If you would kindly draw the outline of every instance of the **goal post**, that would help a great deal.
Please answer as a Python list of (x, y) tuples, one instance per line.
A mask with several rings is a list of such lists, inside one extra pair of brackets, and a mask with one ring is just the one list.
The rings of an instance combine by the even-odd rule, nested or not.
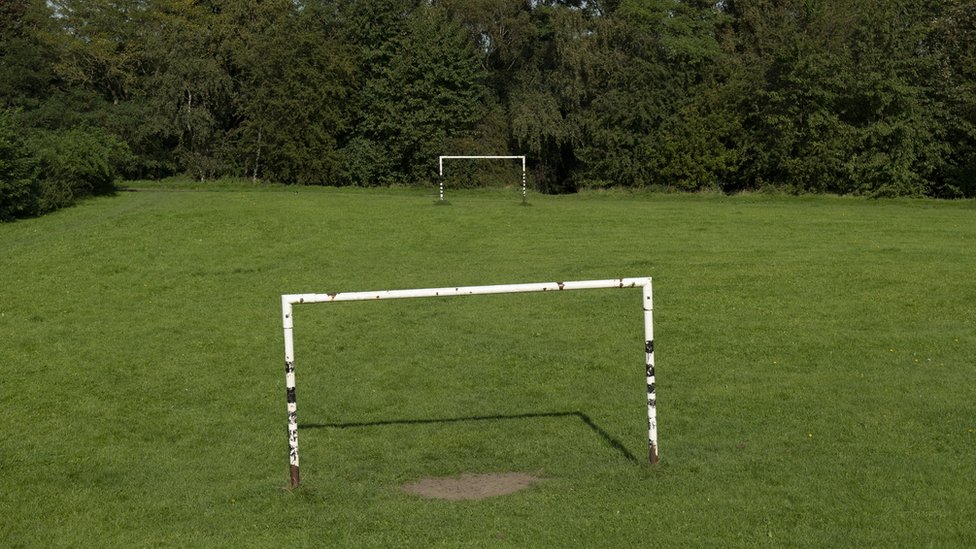
[(655, 378), (654, 365), (652, 283), (652, 278), (647, 277), (600, 280), (532, 283), (476, 286), (333, 293), (289, 294), (281, 296), (285, 359), (285, 374), (288, 422), (288, 433), (290, 474), (289, 487), (296, 488), (300, 483), (294, 342), (293, 335), (294, 319), (293, 314), (294, 306), (304, 304), (415, 298), (537, 292), (556, 292), (574, 290), (622, 288), (641, 288), (644, 326), (644, 339), (648, 432), (648, 457), (651, 464), (655, 464), (659, 461), (657, 437)]
[(444, 169), (444, 160), (457, 159), (480, 160), (521, 160), (522, 174), (521, 189), (522, 203), (526, 205), (526, 156), (522, 155), (443, 155), (439, 157), (439, 202), (444, 204), (444, 185), (443, 181)]

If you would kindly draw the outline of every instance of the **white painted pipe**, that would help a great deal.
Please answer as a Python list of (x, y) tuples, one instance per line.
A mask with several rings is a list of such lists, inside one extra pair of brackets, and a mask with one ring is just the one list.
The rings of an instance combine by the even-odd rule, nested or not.
[(290, 469), (289, 487), (294, 488), (300, 484), (298, 440), (297, 405), (294, 365), (293, 320), (293, 311), (292, 304), (282, 297), (282, 312), (284, 332), (286, 391), (288, 419), (288, 434)]
[(394, 290), (311, 294), (295, 294), (283, 295), (282, 299), (292, 304), (393, 299), (432, 297), (447, 297), (454, 296), (534, 292), (592, 289), (642, 287), (650, 285), (650, 278), (621, 278), (605, 280), (554, 282), (479, 286)]
[(656, 382), (654, 364), (653, 312), (652, 286), (649, 281), (643, 288), (644, 328), (647, 394), (648, 434), (649, 463), (655, 464), (659, 461), (657, 435), (656, 406)]

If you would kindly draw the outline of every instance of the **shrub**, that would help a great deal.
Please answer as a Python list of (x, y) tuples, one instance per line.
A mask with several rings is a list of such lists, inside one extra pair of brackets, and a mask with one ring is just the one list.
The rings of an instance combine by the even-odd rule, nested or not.
[(133, 158), (126, 144), (116, 137), (98, 128), (81, 127), (72, 129), (38, 133), (30, 139), (31, 152), (34, 159), (33, 178), (37, 181), (39, 214), (70, 205), (78, 198), (91, 195), (108, 194), (114, 192), (114, 183), (121, 168)]
[(4, 221), (43, 214), (72, 204), (76, 199), (87, 196), (112, 193), (117, 176), (134, 158), (126, 144), (113, 135), (99, 128), (83, 127), (55, 131), (35, 130), (29, 137), (18, 131), (17, 112), (3, 109), (0, 113), (0, 220)]
[(31, 177), (32, 163), (26, 144), (14, 128), (13, 113), (4, 109), (0, 114), (0, 221), (8, 221), (18, 217), (34, 215), (37, 209), (37, 187)]

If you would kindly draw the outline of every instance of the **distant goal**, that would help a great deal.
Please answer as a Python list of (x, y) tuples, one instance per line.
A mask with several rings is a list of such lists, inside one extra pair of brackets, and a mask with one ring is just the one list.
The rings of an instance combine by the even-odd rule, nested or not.
[(395, 299), (537, 292), (559, 292), (563, 291), (620, 288), (641, 288), (644, 326), (644, 340), (648, 433), (648, 456), (651, 464), (658, 463), (653, 331), (652, 278), (619, 278), (606, 280), (577, 281), (435, 288), (314, 294), (290, 294), (281, 296), (285, 359), (285, 378), (288, 420), (288, 435), (290, 470), (289, 488), (296, 488), (300, 482), (294, 341), (293, 336), (294, 317), (293, 312), (294, 306), (304, 304)]
[(439, 203), (444, 204), (444, 160), (521, 160), (522, 173), (521, 178), (521, 189), (522, 203), (526, 205), (526, 157), (523, 155), (443, 155), (439, 157)]

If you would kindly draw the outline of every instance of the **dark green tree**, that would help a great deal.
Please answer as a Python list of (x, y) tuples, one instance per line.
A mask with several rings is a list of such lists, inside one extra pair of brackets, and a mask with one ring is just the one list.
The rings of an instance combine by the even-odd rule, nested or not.
[(623, 0), (612, 14), (603, 18), (598, 28), (598, 40), (592, 50), (596, 57), (590, 82), (593, 98), (586, 112), (585, 138), (579, 148), (582, 184), (630, 186), (656, 185), (688, 190), (717, 187), (728, 172), (736, 169), (735, 151), (728, 143), (739, 125), (728, 100), (733, 89), (728, 82), (728, 59), (717, 38), (724, 16), (709, 3), (680, 2), (671, 0)]
[(54, 51), (41, 38), (50, 26), (50, 11), (42, 0), (6, 0), (0, 3), (0, 107), (19, 108), (28, 110), (37, 109), (53, 92), (55, 78), (53, 68), (57, 58)]
[(948, 0), (936, 3), (939, 9), (931, 26), (931, 31), (923, 46), (926, 51), (931, 51), (936, 63), (936, 70), (932, 80), (933, 89), (932, 98), (937, 104), (944, 106), (947, 115), (944, 121), (947, 142), (951, 147), (941, 184), (935, 191), (938, 196), (951, 197), (976, 197), (976, 13), (971, 2), (964, 0)]
[(371, 66), (357, 100), (359, 111), (349, 140), (343, 151), (346, 180), (360, 184), (388, 183), (402, 181), (415, 182), (436, 176), (436, 157), (450, 149), (452, 140), (464, 139), (486, 115), (490, 98), (481, 61), (463, 29), (447, 17), (445, 11), (435, 6), (425, 6), (412, 11), (402, 22), (402, 34), (395, 35), (378, 50), (368, 50), (363, 57)]
[(336, 36), (338, 29), (333, 13), (314, 5), (298, 10), (290, 0), (274, 2), (243, 1), (223, 12), (224, 27), (232, 31), (225, 44), (233, 63), (235, 114), (239, 122), (233, 133), (237, 147), (238, 161), (245, 175), (292, 183), (307, 184), (334, 183), (339, 177), (341, 162), (338, 151), (340, 137), (349, 131), (349, 105), (356, 82), (356, 68), (351, 47), (340, 42)]
[(737, 0), (728, 4), (735, 18), (739, 65), (745, 86), (739, 96), (739, 109), (744, 129), (740, 143), (744, 163), (735, 183), (741, 187), (771, 185), (800, 192), (854, 193), (875, 196), (931, 195), (936, 193), (952, 152), (946, 134), (946, 122), (954, 116), (933, 93), (937, 88), (938, 59), (928, 42), (932, 23), (938, 19), (939, 8), (923, 1), (878, 0), (850, 3), (838, 0), (832, 3), (797, 0), (778, 2)]
[(206, 179), (233, 172), (234, 166), (227, 136), (228, 128), (233, 125), (232, 79), (227, 69), (227, 61), (221, 54), (219, 9), (214, 5), (176, 0), (151, 0), (144, 40), (148, 54), (146, 75), (142, 80), (142, 92), (146, 100), (147, 118), (140, 131), (140, 141), (165, 144), (156, 160), (162, 170), (171, 166), (200, 179)]
[(37, 203), (38, 191), (35, 182), (31, 177), (34, 170), (34, 162), (25, 143), (15, 125), (13, 111), (5, 108), (0, 110), (0, 221), (9, 221), (18, 217), (24, 217), (36, 214), (38, 208)]
[(587, 77), (592, 73), (593, 57), (589, 54), (594, 43), (594, 14), (557, 3), (547, 4), (538, 3), (531, 11), (531, 18), (535, 31), (531, 49), (525, 53), (525, 58), (514, 73), (511, 85), (507, 92), (508, 113), (511, 123), (514, 148), (529, 155), (534, 159), (536, 185), (544, 192), (571, 192), (577, 189), (576, 173), (579, 163), (577, 148), (582, 138), (583, 114), (591, 98)]

